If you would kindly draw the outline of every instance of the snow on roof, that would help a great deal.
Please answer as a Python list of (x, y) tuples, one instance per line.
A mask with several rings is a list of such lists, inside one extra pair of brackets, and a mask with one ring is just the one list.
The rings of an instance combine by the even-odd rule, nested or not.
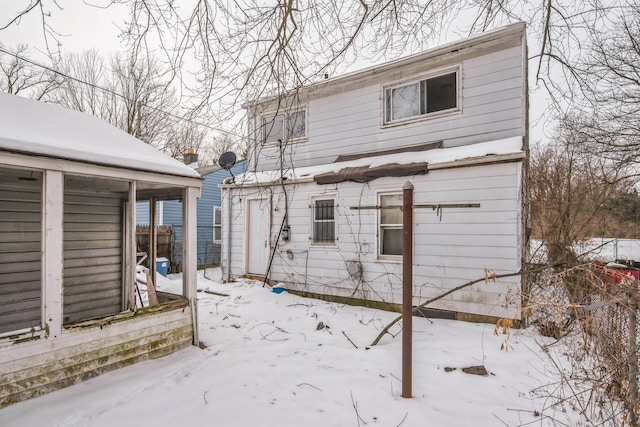
[[(284, 171), (284, 177), (288, 182), (308, 179), (312, 179), (316, 176), (349, 168), (375, 168), (391, 164), (407, 165), (415, 163), (426, 163), (432, 165), (474, 159), (478, 159), (484, 157), (522, 153), (522, 137), (518, 136), (504, 139), (448, 148), (443, 148), (414, 152), (397, 153), (365, 158), (349, 161), (341, 162), (305, 167), (295, 168)], [(280, 177), (280, 170), (260, 172), (248, 172), (235, 178), (235, 185), (264, 184), (279, 181)]]
[(177, 160), (100, 119), (87, 114), (67, 109), (58, 105), (49, 104), (0, 92), (0, 150), (26, 154), (37, 155), (129, 169), (196, 178), (201, 177), (196, 171)]

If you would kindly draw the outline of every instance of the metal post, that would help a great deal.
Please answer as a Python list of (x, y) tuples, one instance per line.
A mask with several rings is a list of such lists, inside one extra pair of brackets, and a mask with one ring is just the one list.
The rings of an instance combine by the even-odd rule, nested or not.
[(414, 187), (411, 182), (406, 182), (403, 187), (403, 246), (402, 250), (403, 256), (402, 280), (403, 286), (402, 311), (403, 334), (402, 345), (402, 398), (412, 398), (412, 317), (413, 308), (412, 303), (413, 298), (412, 291), (413, 287), (412, 283), (413, 245), (413, 193)]
[(149, 200), (149, 252), (148, 254), (149, 270), (151, 274), (152, 283), (156, 284), (156, 269), (157, 247), (157, 234), (156, 219), (157, 215), (156, 206), (156, 199), (152, 197)]
[(638, 401), (638, 365), (637, 342), (637, 316), (638, 304), (635, 298), (635, 295), (630, 295), (629, 308), (630, 312), (629, 321), (629, 395), (627, 399), (627, 407), (629, 419), (632, 426), (638, 426), (638, 415), (635, 410), (636, 405)]

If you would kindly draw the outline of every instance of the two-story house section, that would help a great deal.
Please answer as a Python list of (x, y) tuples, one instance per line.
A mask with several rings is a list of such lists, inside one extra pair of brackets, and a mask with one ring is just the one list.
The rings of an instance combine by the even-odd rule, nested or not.
[[(355, 303), (372, 302), (396, 304), (401, 303), (402, 265), (402, 187), (409, 181), (414, 187), (413, 262), (413, 301), (416, 305), (476, 278), (520, 271), (526, 255), (525, 175), (528, 147), (527, 54), (525, 24), (519, 23), (334, 79), (329, 78), (276, 98), (262, 99), (246, 105), (251, 146), (248, 172), (223, 185), (223, 248), (222, 263), (226, 280), (244, 276), (267, 277), (271, 283), (283, 283), (289, 290)], [(488, 280), (451, 294), (428, 306), (442, 316), (489, 321), (504, 317), (520, 320), (520, 292), (525, 283), (519, 275), (500, 280)]]

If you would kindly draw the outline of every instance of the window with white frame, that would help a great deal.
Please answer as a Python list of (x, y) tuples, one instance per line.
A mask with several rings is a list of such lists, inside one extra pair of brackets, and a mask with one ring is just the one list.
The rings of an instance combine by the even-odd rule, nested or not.
[(215, 205), (213, 212), (213, 238), (214, 242), (221, 242), (221, 228), (222, 222), (221, 207)]
[(443, 111), (454, 111), (458, 109), (458, 70), (436, 76), (404, 83), (385, 88), (385, 123), (389, 123), (416, 118)]
[(380, 207), (379, 214), (379, 239), (378, 250), (380, 256), (402, 256), (403, 227), (402, 223), (403, 221), (401, 208), (402, 204), (402, 193), (396, 193), (390, 194), (379, 194), (379, 203)]
[(277, 143), (278, 140), (286, 141), (306, 138), (306, 110), (298, 110), (289, 114), (281, 114), (269, 116), (263, 116), (262, 121), (262, 137), (264, 143)]
[(317, 198), (313, 200), (312, 211), (313, 223), (312, 240), (313, 244), (322, 245), (334, 245), (336, 241), (335, 203), (335, 200), (331, 198)]

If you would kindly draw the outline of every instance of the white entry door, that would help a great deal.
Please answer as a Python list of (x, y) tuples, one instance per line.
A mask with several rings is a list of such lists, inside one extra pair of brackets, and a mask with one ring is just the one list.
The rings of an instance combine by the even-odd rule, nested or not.
[(268, 204), (267, 200), (261, 199), (248, 200), (247, 208), (246, 249), (247, 274), (251, 274), (264, 276), (266, 273), (269, 255), (269, 227)]

